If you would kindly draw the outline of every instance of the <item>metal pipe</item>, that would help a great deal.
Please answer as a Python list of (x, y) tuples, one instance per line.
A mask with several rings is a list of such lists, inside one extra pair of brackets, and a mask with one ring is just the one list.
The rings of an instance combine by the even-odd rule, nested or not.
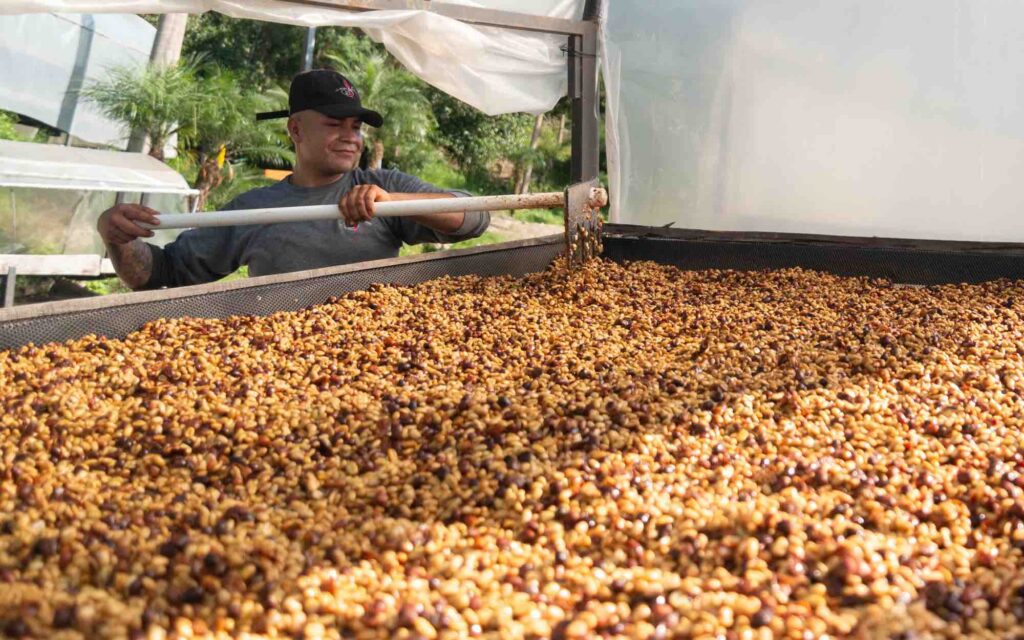
[[(375, 216), (403, 217), (466, 211), (483, 211), (537, 208), (555, 208), (564, 206), (564, 194), (560, 192), (549, 193), (410, 200), (381, 202), (375, 203)], [(160, 225), (138, 224), (149, 229), (169, 229), (264, 224), (320, 220), (340, 219), (339, 206), (331, 204), (296, 207), (269, 208), (211, 212), (196, 214), (159, 214)]]
[(316, 37), (316, 27), (308, 27), (306, 35), (304, 56), (303, 58), (302, 71), (304, 72), (312, 70), (315, 49)]
[(571, 104), (571, 139), (570, 180), (575, 183), (587, 181), (597, 178), (599, 174), (600, 140), (600, 119), (598, 93), (598, 29), (605, 12), (606, 0), (585, 0), (583, 20), (593, 26), (592, 30), (569, 36), (566, 48), (569, 79), (568, 85)]
[(600, 22), (604, 17), (607, 0), (586, 0), (584, 5), (583, 20), (588, 21)]
[(0, 305), (3, 308), (11, 308), (14, 306), (16, 283), (17, 271), (15, 266), (12, 265), (7, 267), (6, 274), (0, 272), (0, 276), (3, 280), (3, 285), (0, 289)]
[(597, 37), (595, 33), (578, 36), (569, 36), (566, 49), (568, 58), (569, 88), (569, 96), (571, 100), (571, 134), (572, 142), (570, 172), (570, 180), (575, 183), (587, 181), (598, 178), (600, 143), (597, 63)]

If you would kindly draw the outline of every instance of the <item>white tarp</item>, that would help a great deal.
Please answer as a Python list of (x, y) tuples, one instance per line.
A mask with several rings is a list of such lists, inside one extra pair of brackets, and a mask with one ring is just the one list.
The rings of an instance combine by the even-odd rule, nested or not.
[(134, 192), (192, 195), (199, 193), (190, 187), (182, 176), (165, 164), (145, 154), (0, 140), (0, 186), (8, 187), (86, 191)]
[(603, 48), (609, 113), (608, 140), (614, 214), (623, 222), (716, 230), (743, 230), (988, 241), (1024, 241), (1024, 4), (1018, 0), (834, 0), (829, 2), (732, 0), (613, 0), (609, 3)]
[[(303, 26), (341, 26), (362, 28), (373, 38), (383, 43), (400, 62), (425, 81), (489, 114), (516, 112), (542, 113), (551, 109), (567, 89), (566, 61), (560, 47), (566, 42), (564, 37), (469, 25), (428, 11), (408, 10), (355, 12), (321, 6), (308, 6), (284, 0), (1, 0), (0, 15), (32, 12), (121, 13), (138, 14), (180, 12), (198, 13), (213, 10), (233, 17), (277, 22)], [(460, 0), (459, 4), (533, 12), (546, 12), (553, 17), (571, 17), (582, 13), (583, 0), (528, 0), (524, 3), (510, 0)]]
[(574, 20), (581, 20), (585, 3), (578, 0), (432, 0), (436, 4), (454, 4), (535, 15)]
[(132, 15), (30, 14), (26, 15), (0, 15), (0, 108), (22, 114), (93, 143), (123, 147), (125, 136), (121, 126), (103, 116), (94, 105), (79, 99), (78, 90), (86, 83), (102, 78), (110, 67), (148, 61), (156, 29), (140, 17)]
[[(182, 213), (188, 209), (188, 196), (199, 193), (190, 188), (184, 178), (168, 166), (145, 154), (98, 150), (23, 142), (0, 141), (0, 253), (28, 252), (37, 253), (92, 254), (103, 255), (104, 247), (95, 229), (97, 219), (104, 210), (115, 204), (119, 192), (126, 202), (139, 202), (145, 193), (145, 203), (161, 212)], [(159, 231), (150, 241), (162, 245), (174, 239), (179, 232), (174, 230)]]

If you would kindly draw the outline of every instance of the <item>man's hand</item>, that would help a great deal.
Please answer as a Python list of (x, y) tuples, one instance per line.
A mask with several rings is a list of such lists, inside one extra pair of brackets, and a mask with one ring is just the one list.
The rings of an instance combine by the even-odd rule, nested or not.
[(341, 215), (348, 227), (356, 227), (359, 223), (371, 220), (375, 216), (375, 202), (384, 202), (393, 200), (391, 194), (380, 187), (375, 185), (356, 185), (343, 195), (338, 204)]
[(153, 265), (150, 247), (137, 239), (153, 237), (153, 232), (140, 226), (139, 222), (159, 224), (158, 213), (152, 209), (138, 204), (119, 204), (109, 209), (100, 216), (97, 222), (97, 230), (107, 248), (108, 254), (119, 277), (132, 289), (137, 289), (145, 285), (151, 277)]
[(136, 223), (143, 222), (155, 225), (159, 224), (158, 213), (154, 210), (138, 204), (120, 204), (109, 209), (100, 216), (97, 223), (97, 229), (101, 237), (107, 245), (126, 245), (139, 238), (154, 236), (153, 231), (144, 228)]

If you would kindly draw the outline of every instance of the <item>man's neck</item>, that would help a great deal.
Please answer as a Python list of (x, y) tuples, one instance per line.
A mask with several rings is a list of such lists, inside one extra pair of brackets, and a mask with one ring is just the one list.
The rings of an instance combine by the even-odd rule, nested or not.
[(310, 188), (320, 187), (332, 184), (343, 177), (345, 173), (333, 174), (324, 174), (316, 172), (304, 170), (302, 166), (296, 166), (289, 179), (292, 185), (297, 187)]

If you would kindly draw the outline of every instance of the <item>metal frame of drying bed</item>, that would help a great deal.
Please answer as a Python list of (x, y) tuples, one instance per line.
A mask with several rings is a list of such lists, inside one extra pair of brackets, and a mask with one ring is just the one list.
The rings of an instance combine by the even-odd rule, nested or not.
[[(565, 249), (562, 235), (336, 267), (181, 288), (30, 305), (0, 311), (0, 349), (79, 338), (91, 333), (119, 339), (150, 321), (165, 317), (199, 317), (220, 318), (236, 315), (261, 315), (304, 308), (374, 283), (413, 284), (440, 277), (467, 275), (523, 275), (544, 270)], [(749, 270), (801, 267), (849, 276), (883, 277), (899, 283), (923, 285), (983, 281), (1003, 278), (1024, 279), (1024, 245), (771, 234), (710, 232), (618, 225), (605, 226), (604, 257), (616, 261), (648, 260), (694, 270), (715, 268)]]

